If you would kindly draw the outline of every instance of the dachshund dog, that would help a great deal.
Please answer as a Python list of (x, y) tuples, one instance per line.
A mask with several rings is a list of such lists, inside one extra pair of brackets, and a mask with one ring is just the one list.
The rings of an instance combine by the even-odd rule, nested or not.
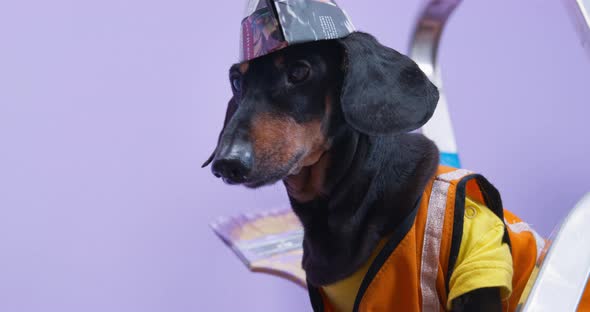
[[(411, 59), (381, 44), (369, 34), (356, 32), (344, 38), (295, 45), (248, 62), (232, 65), (229, 74), (233, 95), (228, 105), (223, 128), (215, 150), (204, 166), (212, 164), (212, 173), (229, 184), (239, 184), (254, 188), (283, 181), (293, 209), (302, 222), (304, 229), (304, 254), (302, 264), (310, 284), (318, 286), (337, 282), (357, 271), (369, 258), (381, 240), (394, 230), (408, 216), (419, 200), (426, 185), (437, 171), (439, 154), (434, 143), (421, 134), (411, 133), (426, 123), (433, 114), (439, 97), (438, 90)], [(484, 288), (467, 293), (452, 302), (453, 311), (502, 311), (500, 292), (497, 288)]]

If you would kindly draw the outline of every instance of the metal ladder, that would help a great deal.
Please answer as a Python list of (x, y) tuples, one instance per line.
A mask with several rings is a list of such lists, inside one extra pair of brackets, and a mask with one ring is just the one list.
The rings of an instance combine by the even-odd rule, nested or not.
[[(539, 271), (527, 298), (521, 298), (522, 306), (516, 307), (520, 311), (532, 312), (547, 311), (576, 311), (590, 276), (590, 201), (590, 193), (588, 193), (569, 214), (549, 239), (548, 248), (543, 251), (536, 266)], [(433, 117), (422, 129), (423, 133), (437, 144), (441, 152), (441, 163), (449, 166), (460, 167), (460, 163), (447, 103), (442, 86), (440, 69), (437, 59), (441, 36), (445, 25), (462, 0), (430, 0), (425, 3), (415, 28), (410, 48), (410, 55), (439, 89), (441, 96), (437, 109)], [(590, 0), (562, 0), (568, 9), (580, 38), (581, 43), (590, 58)]]

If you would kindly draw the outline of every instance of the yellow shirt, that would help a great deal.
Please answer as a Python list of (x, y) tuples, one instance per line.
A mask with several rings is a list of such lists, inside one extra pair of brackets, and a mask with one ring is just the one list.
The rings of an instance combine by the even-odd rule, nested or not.
[[(504, 233), (504, 223), (485, 205), (466, 198), (463, 232), (461, 244), (454, 271), (449, 282), (449, 293), (447, 306), (450, 310), (452, 301), (460, 296), (476, 289), (490, 287), (500, 287), (502, 299), (508, 298), (512, 290), (512, 278), (513, 272), (512, 259), (509, 248), (502, 240)], [(373, 261), (387, 240), (385, 238), (375, 250), (370, 258), (359, 270), (348, 277), (331, 285), (323, 286), (322, 290), (333, 307), (338, 312), (345, 312), (352, 311), (357, 294), (363, 279)]]
[(453, 300), (467, 293), (480, 288), (496, 287), (500, 288), (502, 299), (506, 299), (511, 295), (513, 268), (512, 257), (508, 245), (503, 243), (504, 223), (487, 207), (466, 197), (463, 235), (457, 261), (449, 283), (449, 292), (447, 306), (449, 310)]

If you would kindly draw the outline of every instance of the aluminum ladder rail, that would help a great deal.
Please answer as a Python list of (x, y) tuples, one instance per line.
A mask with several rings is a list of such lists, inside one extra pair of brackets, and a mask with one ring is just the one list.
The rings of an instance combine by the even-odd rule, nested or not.
[(434, 0), (432, 1), (426, 1), (418, 18), (411, 41), (409, 55), (425, 73), (432, 82), (438, 87), (440, 94), (440, 98), (435, 112), (431, 119), (422, 128), (422, 133), (435, 142), (441, 153), (441, 164), (459, 168), (461, 166), (451, 120), (448, 109), (447, 101), (443, 90), (439, 64), (437, 62), (438, 50), (443, 30), (445, 25), (453, 12), (461, 2), (461, 0)]

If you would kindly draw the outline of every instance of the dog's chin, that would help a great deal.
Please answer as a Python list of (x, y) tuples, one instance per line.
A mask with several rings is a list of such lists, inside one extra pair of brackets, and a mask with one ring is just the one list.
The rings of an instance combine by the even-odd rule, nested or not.
[(266, 172), (262, 175), (257, 176), (247, 180), (240, 184), (246, 187), (253, 189), (272, 185), (283, 180), (289, 176), (298, 174), (301, 170), (301, 166), (297, 165), (292, 166), (287, 168), (283, 168), (279, 170), (272, 172)]
[(254, 182), (246, 182), (242, 184), (244, 186), (251, 189), (255, 189), (260, 188), (265, 186), (269, 186), (277, 182), (278, 181), (256, 181)]
[(256, 172), (242, 183), (241, 184), (248, 188), (254, 189), (260, 187), (272, 185), (278, 182), (283, 180), (289, 176), (296, 175), (301, 171), (302, 167), (300, 163), (305, 153), (301, 152), (292, 157), (292, 158), (287, 165), (271, 170), (265, 170), (262, 172)]
[(255, 179), (249, 180), (241, 184), (248, 188), (254, 189), (266, 186), (269, 186), (281, 181), (286, 177), (288, 176), (288, 171), (283, 171), (285, 172), (278, 172)]

